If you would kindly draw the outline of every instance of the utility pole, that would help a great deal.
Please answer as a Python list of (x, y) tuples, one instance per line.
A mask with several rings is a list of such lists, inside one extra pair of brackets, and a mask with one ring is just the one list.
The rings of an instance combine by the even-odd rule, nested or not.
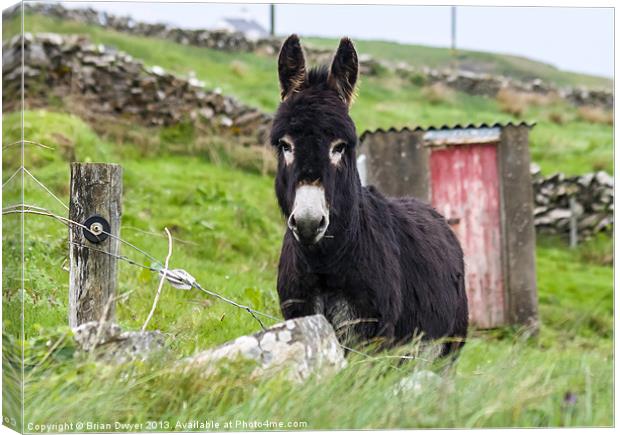
[(452, 6), (451, 9), (451, 59), (452, 57), (451, 64), (452, 71), (456, 71), (458, 68), (457, 64), (458, 60), (457, 58), (456, 43), (456, 6)]
[(272, 37), (275, 36), (275, 4), (270, 4), (270, 34)]
[(456, 54), (456, 6), (452, 6), (451, 9), (451, 47), (453, 55)]

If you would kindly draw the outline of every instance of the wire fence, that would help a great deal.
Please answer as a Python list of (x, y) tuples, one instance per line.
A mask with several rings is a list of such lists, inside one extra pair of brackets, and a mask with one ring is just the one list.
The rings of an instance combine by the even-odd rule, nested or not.
[[(210, 290), (202, 286), (193, 276), (183, 269), (169, 269), (162, 267), (147, 266), (136, 261), (126, 256), (109, 252), (105, 250), (79, 243), (74, 241), (69, 241), (73, 245), (99, 252), (136, 267), (139, 267), (161, 275), (165, 275), (167, 281), (175, 288), (182, 288), (187, 285), (190, 288), (194, 288), (209, 295), (248, 312), (258, 322), (262, 329), (266, 329), (263, 323), (258, 316), (276, 321), (280, 319), (247, 306), (236, 302), (216, 292)], [(3, 208), (2, 214), (24, 213), (41, 216), (45, 216), (56, 219), (68, 227), (72, 225), (88, 230), (89, 228), (80, 223), (56, 214), (48, 210), (41, 207), (25, 204), (20, 204)], [(159, 260), (152, 255), (129, 242), (108, 232), (101, 230), (102, 233), (114, 238), (145, 256), (156, 264), (162, 264)]]
[[(164, 280), (177, 289), (186, 290), (195, 289), (207, 295), (220, 300), (225, 303), (247, 312), (260, 326), (262, 330), (267, 330), (261, 318), (277, 322), (283, 320), (276, 317), (235, 301), (217, 292), (210, 290), (202, 285), (189, 273), (183, 269), (171, 269), (166, 266), (154, 256), (130, 242), (101, 229), (101, 232), (139, 253), (153, 262), (157, 267), (145, 265), (127, 256), (113, 253), (96, 247), (69, 240), (70, 245), (77, 246), (107, 255), (132, 266), (148, 270), (161, 276), (162, 281)], [(19, 213), (52, 218), (68, 227), (75, 226), (90, 231), (85, 225), (55, 213), (48, 209), (30, 204), (17, 204), (2, 208), (2, 215)], [(68, 206), (43, 183), (24, 167), (20, 167), (3, 184), (3, 188), (21, 171), (35, 181), (37, 185), (64, 208), (69, 211)], [(417, 356), (405, 355), (393, 355), (373, 356), (339, 343), (340, 347), (349, 352), (360, 355), (371, 360), (390, 358), (405, 360), (414, 359), (425, 360)], [(53, 149), (44, 145), (34, 142), (30, 143)], [(154, 236), (159, 236), (155, 233), (150, 234)], [(190, 241), (183, 241), (187, 243), (194, 243)]]

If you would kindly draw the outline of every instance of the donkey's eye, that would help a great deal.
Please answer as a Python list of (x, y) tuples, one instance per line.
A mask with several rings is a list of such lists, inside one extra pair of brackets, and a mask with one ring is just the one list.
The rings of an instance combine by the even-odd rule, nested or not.
[(344, 152), (346, 145), (346, 143), (344, 142), (337, 142), (332, 148), (332, 153), (337, 154), (341, 154)]
[(291, 144), (286, 141), (282, 139), (281, 138), (278, 142), (278, 147), (284, 152), (288, 152), (292, 151), (292, 147)]

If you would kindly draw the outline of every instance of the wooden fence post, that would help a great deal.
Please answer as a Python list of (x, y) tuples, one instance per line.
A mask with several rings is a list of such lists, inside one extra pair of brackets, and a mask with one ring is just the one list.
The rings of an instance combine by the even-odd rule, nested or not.
[(79, 225), (71, 224), (69, 228), (70, 252), (69, 315), (69, 326), (74, 327), (93, 320), (113, 320), (115, 315), (115, 306), (117, 258), (107, 254), (119, 255), (119, 246), (122, 188), (122, 166), (114, 164), (92, 163), (71, 163), (70, 202), (69, 219), (87, 227), (90, 231)]

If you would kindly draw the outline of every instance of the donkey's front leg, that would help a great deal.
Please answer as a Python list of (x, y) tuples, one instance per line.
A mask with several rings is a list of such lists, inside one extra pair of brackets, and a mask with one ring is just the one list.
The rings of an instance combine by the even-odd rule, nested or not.
[(307, 287), (307, 283), (303, 282), (303, 278), (299, 276), (293, 276), (286, 274), (280, 272), (278, 276), (277, 285), (280, 303), (280, 307), (284, 318), (286, 320), (315, 314), (315, 307), (312, 293)]
[(395, 326), (402, 312), (402, 300), (400, 297), (400, 289), (394, 289), (386, 288), (381, 291), (377, 292), (376, 300), (379, 313), (379, 320), (376, 335), (380, 341), (380, 348), (388, 348), (394, 344), (395, 340)]
[(307, 299), (294, 293), (284, 293), (279, 291), (281, 301), (280, 306), (282, 314), (285, 320), (311, 315), (315, 314), (313, 304)]

